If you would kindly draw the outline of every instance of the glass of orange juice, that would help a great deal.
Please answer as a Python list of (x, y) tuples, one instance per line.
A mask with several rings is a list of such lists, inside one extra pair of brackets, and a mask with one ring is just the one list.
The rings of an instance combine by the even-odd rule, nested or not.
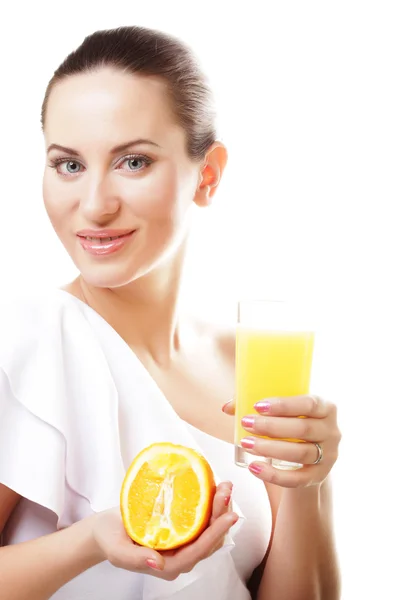
[[(235, 449), (235, 463), (240, 466), (246, 466), (255, 460), (265, 460), (265, 457), (258, 457), (247, 452), (240, 444), (241, 438), (255, 435), (241, 427), (241, 418), (248, 415), (257, 415), (254, 404), (267, 398), (306, 395), (309, 391), (314, 343), (313, 317), (309, 308), (301, 303), (294, 301), (245, 300), (238, 303), (238, 316), (236, 340)], [(282, 469), (294, 469), (302, 467), (301, 464), (271, 458), (272, 466)], [(295, 444), (303, 441), (295, 439), (285, 439)]]

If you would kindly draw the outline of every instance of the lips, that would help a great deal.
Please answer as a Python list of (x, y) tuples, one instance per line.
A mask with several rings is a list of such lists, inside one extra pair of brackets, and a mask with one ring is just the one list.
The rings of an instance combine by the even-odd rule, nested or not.
[(131, 239), (136, 231), (137, 230), (117, 230), (83, 230), (76, 233), (83, 250), (94, 256), (104, 256), (115, 253), (123, 248)]

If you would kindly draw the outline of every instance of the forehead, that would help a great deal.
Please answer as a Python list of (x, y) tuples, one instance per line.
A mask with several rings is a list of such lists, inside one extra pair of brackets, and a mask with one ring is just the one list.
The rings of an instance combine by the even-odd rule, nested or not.
[(98, 144), (116, 145), (132, 137), (150, 139), (161, 145), (172, 145), (184, 140), (184, 132), (178, 124), (171, 108), (166, 83), (159, 78), (142, 76), (106, 68), (98, 71), (70, 76), (56, 84), (50, 94), (47, 109), (45, 129), (45, 135), (49, 143), (59, 143), (67, 146), (87, 143)]

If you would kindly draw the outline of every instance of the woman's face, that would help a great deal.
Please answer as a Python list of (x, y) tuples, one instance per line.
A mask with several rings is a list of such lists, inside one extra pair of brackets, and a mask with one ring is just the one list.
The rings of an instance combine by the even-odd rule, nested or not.
[(45, 140), (48, 153), (43, 182), (43, 191), (45, 206), (55, 231), (87, 283), (100, 287), (116, 287), (125, 285), (150, 271), (179, 246), (186, 236), (189, 213), (197, 194), (201, 177), (201, 166), (187, 156), (185, 131), (175, 121), (167, 100), (165, 84), (154, 78), (145, 78), (105, 68), (94, 73), (78, 75), (63, 80), (54, 87), (50, 95), (45, 124)]

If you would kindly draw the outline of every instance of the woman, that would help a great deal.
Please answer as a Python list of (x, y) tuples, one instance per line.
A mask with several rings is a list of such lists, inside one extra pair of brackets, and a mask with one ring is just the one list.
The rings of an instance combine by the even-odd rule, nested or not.
[[(53, 227), (79, 271), (79, 276), (62, 290), (40, 293), (3, 310), (0, 356), (0, 525), (4, 541), (0, 553), (0, 579), (3, 596), (9, 600), (79, 599), (186, 598), (249, 599), (251, 591), (259, 599), (339, 599), (339, 576), (333, 541), (329, 473), (335, 461), (340, 438), (334, 405), (315, 397), (270, 399), (261, 403), (256, 421), (246, 421), (249, 438), (242, 445), (256, 454), (304, 463), (303, 469), (287, 473), (255, 461), (246, 471), (233, 465), (233, 448), (232, 405), (225, 401), (234, 394), (234, 335), (179, 315), (178, 299), (189, 228), (194, 207), (206, 207), (212, 202), (227, 161), (226, 149), (216, 138), (209, 89), (190, 51), (181, 42), (161, 33), (133, 26), (91, 34), (58, 68), (48, 86), (42, 108), (42, 122), (47, 152), (43, 189), (45, 206)], [(117, 507), (122, 476), (135, 454), (148, 443), (163, 439), (199, 447), (222, 482), (217, 489), (210, 526), (198, 540), (181, 550), (162, 554), (133, 544), (125, 534)], [(305, 439), (303, 444), (253, 438), (254, 433)], [(231, 529), (239, 517), (231, 508), (232, 483), (242, 526)], [(318, 460), (316, 441), (323, 450), (322, 460)]]

